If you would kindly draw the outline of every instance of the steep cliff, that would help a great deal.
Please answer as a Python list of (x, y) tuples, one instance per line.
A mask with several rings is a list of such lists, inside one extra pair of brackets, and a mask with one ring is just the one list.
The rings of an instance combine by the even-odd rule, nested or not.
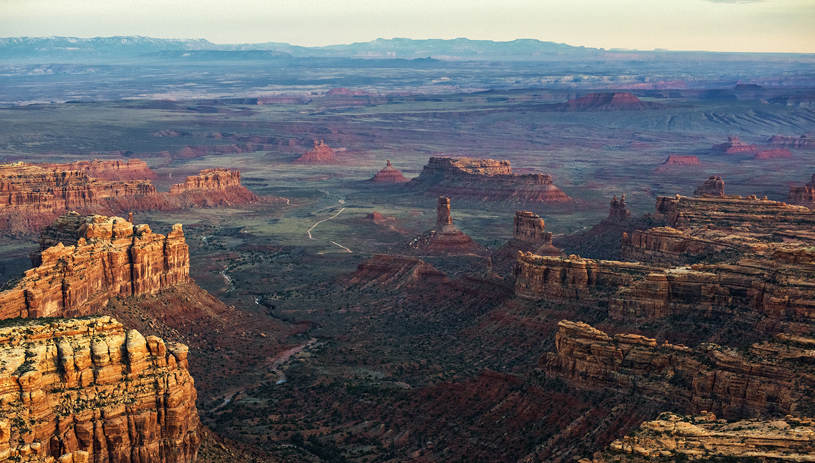
[(25, 276), (12, 287), (0, 294), (0, 318), (57, 316), (61, 317), (93, 314), (106, 306), (111, 297), (147, 294), (154, 294), (175, 284), (188, 281), (189, 271), (189, 255), (181, 225), (177, 223), (167, 236), (153, 233), (147, 225), (135, 225), (119, 217), (81, 216), (75, 212), (61, 217), (51, 226), (44, 230), (40, 241), (41, 251), (32, 256), (32, 262), (36, 267), (25, 272)]
[(547, 203), (560, 203), (573, 201), (566, 194), (554, 185), (550, 175), (542, 174), (513, 174), (509, 162), (485, 159), (432, 157), (419, 175), (406, 184), (407, 189), (425, 192), (431, 194), (448, 196), (454, 199), (465, 199), (481, 201), (493, 201)]
[(140, 180), (154, 179), (158, 176), (149, 168), (145, 162), (138, 159), (131, 159), (127, 161), (117, 160), (100, 160), (96, 159), (89, 161), (81, 161), (65, 164), (41, 164), (40, 167), (58, 171), (77, 171), (84, 172), (90, 177), (105, 180), (112, 180), (116, 181), (127, 180)]
[(620, 334), (611, 336), (584, 323), (560, 321), (555, 343), (558, 353), (548, 353), (540, 359), (540, 367), (548, 372), (562, 377), (586, 387), (626, 389), (635, 394), (665, 401), (677, 409), (689, 413), (709, 411), (727, 418), (758, 417), (814, 411), (813, 395), (815, 384), (811, 363), (815, 356), (809, 348), (813, 340), (809, 339), (797, 343), (788, 339), (755, 345), (746, 353), (713, 344), (703, 344), (693, 349), (680, 345), (660, 344), (655, 340), (640, 335)]
[(791, 186), (789, 191), (788, 202), (795, 204), (807, 206), (811, 207), (815, 206), (815, 174), (812, 175), (812, 180), (802, 187)]
[(225, 206), (258, 202), (259, 198), (241, 185), (241, 176), (240, 171), (231, 171), (227, 169), (222, 168), (218, 169), (204, 169), (197, 175), (187, 177), (184, 183), (171, 186), (169, 194), (165, 195), (168, 208), (175, 208)]
[(0, 381), (2, 385), (0, 409), (0, 461), (59, 462), (164, 463), (191, 463), (195, 461), (202, 434), (195, 403), (196, 391), (187, 367), (187, 346), (165, 342), (153, 336), (144, 337), (135, 330), (126, 331), (121, 324), (107, 316), (80, 319), (46, 319), (6, 323), (0, 330)]
[(810, 418), (797, 418), (789, 415), (781, 419), (760, 420), (756, 419), (734, 421), (718, 420), (714, 414), (706, 413), (696, 416), (664, 412), (655, 420), (645, 422), (637, 429), (626, 436), (612, 442), (604, 452), (600, 452), (591, 460), (580, 460), (580, 463), (640, 462), (653, 461), (686, 461), (692, 458), (703, 461), (754, 461), (799, 462), (815, 460), (815, 422)]

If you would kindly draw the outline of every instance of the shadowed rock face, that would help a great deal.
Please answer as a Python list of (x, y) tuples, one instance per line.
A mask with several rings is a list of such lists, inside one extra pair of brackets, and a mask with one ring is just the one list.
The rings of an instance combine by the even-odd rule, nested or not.
[(712, 196), (724, 196), (724, 183), (721, 177), (715, 176), (711, 176), (705, 183), (694, 191), (694, 196), (701, 196), (705, 195)]
[(187, 346), (176, 343), (167, 343), (154, 336), (145, 337), (135, 330), (126, 331), (121, 324), (107, 316), (82, 319), (20, 321), (0, 329), (0, 375), (3, 385), (3, 398), (0, 406), (0, 461), (69, 462), (193, 463), (196, 459), (202, 433), (195, 404), (196, 392), (188, 369)]
[(389, 159), (387, 162), (386, 167), (377, 173), (371, 180), (372, 182), (379, 183), (405, 183), (409, 180), (405, 178), (400, 171), (393, 167)]
[(0, 294), (0, 318), (22, 317), (26, 318), (79, 316), (94, 313), (105, 307), (111, 297), (153, 294), (179, 283), (189, 281), (189, 255), (181, 225), (177, 223), (167, 236), (153, 233), (147, 225), (135, 225), (119, 217), (85, 216), (70, 212), (44, 230), (40, 242), (41, 252), (32, 255), (32, 262), (36, 267), (26, 272), (24, 277), (12, 288)]
[(314, 148), (292, 162), (297, 164), (330, 164), (337, 163), (337, 159), (332, 149), (321, 140), (318, 142), (314, 140)]
[(432, 157), (419, 175), (406, 184), (406, 188), (450, 197), (454, 199), (465, 199), (481, 201), (528, 202), (538, 203), (542, 202), (561, 203), (573, 200), (553, 184), (552, 176), (544, 174), (512, 174), (509, 161), (497, 161), (488, 159)]
[(815, 174), (813, 173), (812, 180), (803, 187), (797, 187), (791, 186), (789, 192), (788, 201), (792, 203), (811, 207), (815, 206)]
[(627, 220), (631, 218), (631, 212), (627, 209), (625, 201), (625, 196), (623, 193), (622, 198), (618, 200), (616, 194), (613, 198), (610, 203), (610, 208), (609, 213), (608, 220), (617, 221), (623, 221)]
[(654, 339), (632, 334), (609, 335), (584, 323), (564, 320), (560, 322), (556, 340), (557, 353), (548, 353), (540, 359), (540, 368), (588, 387), (636, 388), (637, 394), (669, 401), (679, 409), (689, 413), (709, 411), (727, 418), (755, 417), (770, 414), (790, 414), (812, 406), (812, 398), (807, 396), (815, 389), (815, 382), (812, 378), (811, 353), (808, 349), (815, 340), (799, 338), (792, 344), (786, 339), (752, 345), (749, 356), (714, 344), (703, 344), (693, 349), (681, 345), (659, 344)]

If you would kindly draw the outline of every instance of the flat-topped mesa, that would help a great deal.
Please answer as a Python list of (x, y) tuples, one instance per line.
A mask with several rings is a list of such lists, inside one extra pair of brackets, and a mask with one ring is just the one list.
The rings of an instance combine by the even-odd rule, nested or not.
[(610, 111), (633, 110), (661, 109), (667, 106), (658, 103), (644, 102), (631, 93), (591, 93), (575, 99), (569, 100), (565, 103), (554, 105), (555, 110), (562, 111)]
[(194, 463), (203, 435), (195, 404), (197, 394), (188, 369), (187, 346), (166, 342), (154, 336), (145, 337), (135, 330), (127, 330), (118, 322), (107, 316), (80, 319), (29, 321), (19, 320), (0, 328), (0, 376), (3, 386), (0, 396), (0, 461), (21, 461), (42, 463), (89, 462)]
[(601, 389), (612, 388), (628, 391), (656, 400), (667, 401), (674, 407), (687, 413), (709, 411), (729, 419), (794, 413), (798, 410), (805, 410), (813, 405), (812, 394), (815, 390), (811, 363), (812, 353), (805, 348), (778, 341), (753, 345), (748, 356), (714, 344), (703, 344), (693, 349), (680, 345), (660, 344), (654, 339), (632, 334), (609, 335), (584, 323), (562, 320), (555, 341), (557, 352), (544, 355), (538, 365), (548, 373), (588, 387)]
[(175, 224), (168, 236), (152, 233), (148, 225), (135, 225), (119, 217), (87, 216), (70, 213), (61, 217), (50, 227), (44, 229), (40, 240), (41, 252), (32, 255), (32, 262), (36, 267), (25, 272), (25, 276), (11, 288), (0, 294), (0, 319), (19, 317), (29, 318), (78, 316), (95, 313), (104, 308), (112, 297), (155, 294), (176, 284), (189, 281), (189, 254), (181, 224)]
[(509, 162), (486, 159), (431, 157), (419, 176), (406, 183), (407, 188), (450, 197), (456, 199), (468, 199), (482, 201), (491, 201), (551, 203), (571, 202), (573, 200), (553, 184), (552, 177), (546, 174), (513, 174)]
[(106, 180), (125, 180), (154, 179), (158, 176), (149, 168), (145, 162), (138, 159), (131, 159), (126, 161), (120, 160), (100, 160), (97, 159), (89, 161), (80, 161), (64, 164), (41, 164), (41, 168), (63, 171), (81, 171), (86, 173), (90, 177)]
[(795, 204), (807, 206), (811, 207), (815, 205), (815, 174), (813, 174), (811, 181), (806, 184), (806, 186), (800, 187), (791, 186), (788, 195), (788, 202)]
[(215, 190), (222, 191), (228, 188), (241, 186), (241, 176), (240, 171), (233, 171), (223, 168), (207, 169), (200, 171), (199, 175), (188, 176), (183, 184), (176, 184), (171, 186), (170, 190), (170, 194), (180, 194), (188, 191), (197, 190)]
[(612, 442), (606, 450), (595, 455), (591, 463), (631, 462), (662, 461), (689, 461), (695, 458), (702, 458), (706, 461), (752, 461), (797, 462), (810, 461), (815, 449), (815, 421), (810, 418), (799, 418), (789, 415), (781, 419), (777, 418), (731, 421), (717, 420), (715, 414), (709, 412), (694, 416), (664, 412), (655, 420), (644, 422), (639, 428)]
[(799, 149), (815, 149), (815, 138), (810, 138), (806, 135), (802, 135), (799, 137), (775, 135), (766, 141), (772, 146)]
[(386, 167), (379, 171), (371, 180), (372, 182), (377, 183), (405, 183), (409, 181), (407, 180), (399, 170), (393, 167), (390, 160), (387, 160)]
[(725, 154), (754, 153), (758, 151), (758, 147), (754, 144), (748, 144), (741, 142), (739, 138), (735, 136), (729, 136), (727, 142), (717, 145), (713, 145), (711, 149)]
[(293, 161), (293, 163), (300, 164), (333, 164), (338, 162), (334, 152), (330, 147), (321, 140), (318, 142), (314, 140), (314, 146), (312, 150), (307, 152)]
[(717, 176), (710, 176), (708, 180), (705, 181), (703, 185), (698, 188), (693, 192), (694, 196), (724, 196), (724, 182), (721, 177)]
[(702, 165), (697, 156), (685, 155), (669, 155), (667, 159), (654, 170), (659, 173), (664, 172), (669, 172), (681, 169), (698, 168)]
[(770, 150), (765, 150), (761, 151), (754, 156), (754, 159), (788, 159), (793, 157), (790, 151), (786, 149), (772, 149)]
[(627, 209), (625, 201), (625, 196), (623, 193), (622, 198), (618, 200), (615, 194), (613, 198), (610, 203), (610, 207), (608, 219), (614, 221), (625, 221), (631, 219), (632, 215), (630, 211)]

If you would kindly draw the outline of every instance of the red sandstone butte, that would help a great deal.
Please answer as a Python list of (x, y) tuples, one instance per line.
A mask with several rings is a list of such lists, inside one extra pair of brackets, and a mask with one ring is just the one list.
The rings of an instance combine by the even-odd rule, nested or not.
[(695, 190), (693, 194), (696, 196), (701, 196), (705, 195), (712, 196), (724, 196), (724, 183), (721, 177), (715, 176), (711, 176), (704, 184)]
[(555, 105), (555, 109), (559, 111), (608, 111), (637, 110), (658, 109), (665, 108), (665, 105), (657, 103), (644, 102), (630, 93), (591, 93), (586, 95), (566, 102), (561, 104)]
[(739, 138), (734, 136), (728, 137), (728, 142), (712, 146), (712, 150), (720, 152), (726, 154), (754, 153), (758, 151), (758, 147), (754, 144), (749, 145), (741, 142)]
[(405, 186), (410, 189), (416, 189), (429, 194), (436, 194), (453, 198), (486, 201), (557, 203), (572, 202), (571, 198), (553, 184), (552, 176), (547, 174), (513, 174), (509, 161), (498, 161), (490, 159), (431, 157), (419, 176), (409, 181)]
[(806, 135), (802, 135), (799, 137), (783, 136), (779, 135), (775, 135), (766, 141), (770, 146), (778, 147), (800, 149), (815, 149), (815, 138), (810, 138)]
[(300, 164), (332, 164), (338, 161), (332, 149), (321, 140), (318, 142), (314, 140), (314, 148), (293, 161), (293, 163)]
[(667, 159), (655, 170), (658, 172), (663, 172), (671, 170), (674, 168), (678, 168), (690, 166), (699, 166), (702, 164), (696, 156), (686, 155), (669, 155)]
[(392, 166), (390, 160), (387, 160), (386, 167), (379, 171), (371, 180), (372, 182), (379, 183), (405, 183), (410, 181), (404, 177), (400, 171)]
[(770, 150), (765, 150), (760, 152), (754, 156), (754, 159), (764, 159), (787, 158), (792, 158), (791, 152), (787, 149), (774, 149)]

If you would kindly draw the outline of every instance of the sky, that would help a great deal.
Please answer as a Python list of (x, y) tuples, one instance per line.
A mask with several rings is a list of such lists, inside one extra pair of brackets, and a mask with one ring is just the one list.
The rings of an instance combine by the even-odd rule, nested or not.
[(203, 38), (216, 43), (249, 43), (282, 42), (306, 46), (316, 46), (370, 41), (378, 38), (449, 39), (461, 37), (500, 41), (529, 38), (587, 47), (606, 48), (766, 52), (794, 52), (815, 53), (815, 0), (0, 0), (0, 37), (35, 36), (61, 36), (84, 37), (135, 35), (163, 38)]

